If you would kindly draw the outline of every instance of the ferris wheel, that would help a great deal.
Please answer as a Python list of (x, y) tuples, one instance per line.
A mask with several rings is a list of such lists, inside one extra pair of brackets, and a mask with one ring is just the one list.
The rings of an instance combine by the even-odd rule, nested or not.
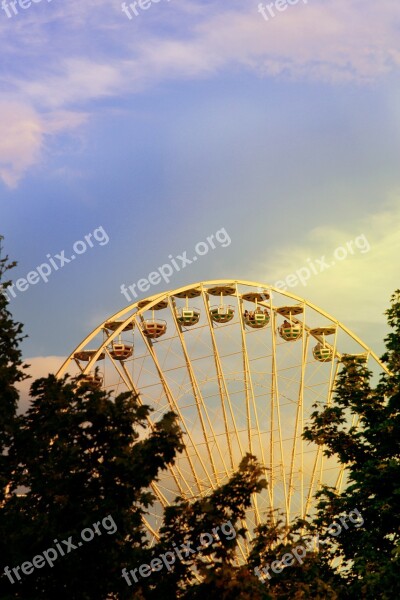
[[(185, 443), (184, 451), (152, 487), (157, 500), (146, 520), (149, 535), (156, 539), (164, 508), (178, 496), (191, 500), (206, 496), (230, 478), (246, 452), (253, 453), (264, 467), (268, 486), (261, 494), (255, 495), (246, 519), (248, 539), (240, 541), (239, 552), (245, 558), (254, 527), (264, 522), (274, 509), (280, 509), (287, 523), (312, 511), (315, 494), (323, 483), (340, 490), (343, 483), (343, 469), (334, 458), (324, 456), (322, 447), (303, 441), (302, 433), (316, 402), (325, 405), (331, 402), (343, 355), (354, 354), (374, 371), (387, 370), (375, 354), (354, 334), (336, 319), (311, 303), (290, 293), (258, 282), (223, 280), (201, 282), (151, 296), (130, 305), (104, 321), (81, 342), (59, 370), (57, 376), (83, 374), (85, 383), (111, 391), (113, 395), (129, 390), (139, 395), (140, 402), (153, 408), (148, 424), (152, 429), (164, 413), (172, 410), (177, 414)], [(349, 425), (357, 424), (349, 414)]]

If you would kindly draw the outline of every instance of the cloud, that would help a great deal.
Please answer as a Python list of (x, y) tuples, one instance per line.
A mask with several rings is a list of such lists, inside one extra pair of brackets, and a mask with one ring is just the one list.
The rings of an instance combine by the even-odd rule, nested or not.
[(35, 163), (39, 158), (43, 135), (41, 121), (37, 114), (29, 106), (6, 104), (2, 103), (0, 106), (0, 126), (2, 133), (0, 141), (0, 176), (6, 185), (10, 187), (15, 187), (24, 171)]
[(89, 115), (98, 109), (98, 100), (121, 99), (171, 80), (211, 78), (233, 70), (253, 73), (258, 77), (283, 78), (287, 80), (327, 82), (331, 84), (373, 84), (398, 69), (400, 62), (400, 47), (397, 23), (400, 17), (400, 5), (388, 0), (377, 2), (370, 0), (310, 0), (289, 7), (266, 22), (256, 9), (259, 4), (236, 0), (224, 4), (214, 1), (196, 2), (191, 0), (154, 3), (151, 8), (129, 22), (118, 6), (111, 7), (106, 0), (72, 0), (68, 3), (41, 4), (0, 24), (3, 46), (2, 84), (16, 100), (13, 107), (9, 103), (1, 110), (0, 121), (4, 132), (0, 147), (0, 176), (8, 186), (15, 187), (24, 173), (41, 160), (44, 135), (50, 133), (44, 111), (64, 111), (63, 126), (57, 130), (65, 132), (83, 123), (79, 110)]
[(15, 188), (25, 172), (41, 160), (43, 152), (43, 147), (46, 135), (54, 135), (79, 125), (85, 120), (84, 115), (65, 111), (60, 111), (45, 115), (41, 115), (30, 106), (22, 103), (2, 101), (0, 105), (0, 127), (2, 134), (0, 141), (0, 178), (9, 188)]
[[(299, 3), (282, 13), (277, 11), (274, 18), (266, 22), (257, 11), (257, 4), (239, 3), (229, 3), (222, 9), (218, 4), (210, 3), (204, 7), (201, 17), (196, 11), (184, 13), (187, 20), (180, 23), (181, 27), (170, 36), (150, 28), (150, 20), (143, 26), (146, 36), (139, 34), (135, 44), (130, 44), (130, 52), (126, 52), (127, 64), (132, 63), (135, 85), (139, 76), (145, 81), (157, 81), (174, 78), (201, 77), (218, 74), (223, 69), (242, 69), (255, 72), (258, 76), (281, 77), (288, 79), (322, 81), (331, 83), (346, 82), (370, 83), (384, 75), (398, 69), (400, 52), (399, 36), (395, 18), (400, 16), (400, 7), (387, 0), (379, 4), (369, 1), (358, 1), (336, 0), (334, 1)], [(125, 71), (128, 83), (130, 78), (125, 66), (122, 62), (120, 68)], [(178, 2), (172, 14), (180, 13), (180, 6)]]
[(120, 90), (123, 84), (123, 76), (116, 66), (95, 62), (83, 58), (79, 59), (67, 59), (63, 61), (61, 71), (56, 75), (44, 76), (40, 79), (29, 81), (19, 82), (20, 92), (34, 104), (55, 108), (64, 107), (73, 103), (86, 103), (91, 100), (114, 95)]
[(293, 79), (325, 81), (332, 83), (343, 82), (370, 82), (398, 67), (398, 29), (395, 24), (395, 19), (400, 13), (400, 8), (388, 2), (379, 3), (337, 0), (333, 2), (309, 2), (305, 5), (301, 2), (282, 13), (276, 12), (275, 17), (267, 22), (259, 15), (231, 13), (217, 17), (209, 25), (202, 24), (203, 35), (209, 49), (213, 49), (216, 55), (225, 55), (227, 61), (234, 61), (256, 71), (262, 75), (277, 76)]
[[(354, 323), (365, 323), (367, 327), (371, 325), (382, 324), (384, 311), (388, 308), (390, 297), (396, 288), (400, 288), (398, 261), (400, 254), (400, 208), (398, 200), (400, 192), (397, 192), (395, 201), (389, 204), (381, 211), (361, 218), (350, 226), (345, 224), (340, 228), (327, 226), (315, 228), (309, 232), (304, 242), (285, 246), (269, 253), (268, 259), (256, 265), (252, 277), (258, 281), (261, 273), (267, 273), (267, 283), (273, 285), (279, 280), (286, 280), (287, 291), (309, 300), (345, 324)], [(310, 273), (310, 277), (304, 286), (298, 279), (285, 279), (303, 267), (310, 269), (310, 259), (318, 274)], [(327, 268), (319, 262), (324, 256)], [(353, 253), (349, 249), (347, 242), (352, 243)]]
[[(386, 0), (378, 4), (369, 0), (310, 1), (289, 7), (266, 22), (257, 10), (257, 3), (231, 2), (221, 7), (220, 3), (176, 2), (157, 3), (131, 22), (119, 12), (111, 10), (103, 1), (86, 3), (72, 1), (67, 8), (61, 5), (44, 13), (59, 25), (59, 37), (52, 41), (52, 53), (47, 48), (46, 21), (35, 21), (34, 47), (35, 53), (28, 67), (24, 65), (17, 76), (13, 72), (9, 74), (9, 83), (33, 103), (63, 107), (74, 102), (82, 103), (107, 96), (134, 93), (146, 87), (169, 79), (214, 76), (224, 69), (242, 69), (255, 72), (259, 76), (282, 77), (293, 79), (339, 82), (372, 82), (398, 68), (400, 60), (400, 44), (396, 21), (400, 16), (400, 6)], [(16, 37), (26, 53), (29, 49), (29, 30), (20, 28)], [(84, 18), (91, 17), (89, 29)], [(74, 50), (68, 53), (72, 40)], [(88, 43), (95, 51), (89, 51)]]

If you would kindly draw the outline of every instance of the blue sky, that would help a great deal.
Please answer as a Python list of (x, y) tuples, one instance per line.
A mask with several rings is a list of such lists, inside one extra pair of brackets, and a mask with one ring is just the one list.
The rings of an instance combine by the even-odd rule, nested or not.
[(64, 250), (69, 257), (74, 243), (102, 226), (110, 242), (98, 243), (48, 278), (17, 294), (10, 304), (16, 318), (25, 323), (24, 354), (38, 372), (57, 367), (91, 329), (127, 303), (120, 290), (121, 283), (132, 284), (186, 249), (190, 257), (196, 243), (224, 228), (232, 241), (227, 247), (220, 246), (172, 277), (170, 284), (154, 285), (149, 294), (200, 280), (235, 278), (274, 283), (324, 255), (332, 257), (336, 248), (364, 235), (370, 250), (359, 250), (308, 281), (288, 289), (322, 307), (350, 327), (373, 348), (381, 352), (389, 296), (399, 285), (400, 227), (400, 79), (400, 6), (395, 0), (378, 2), (344, 0), (299, 2), (266, 22), (258, 12), (256, 1), (160, 1), (130, 20), (122, 13), (120, 1), (41, 1), (9, 18), (4, 10), (0, 11), (1, 52), (0, 231), (5, 237), (6, 252), (19, 262), (13, 279), (23, 278), (43, 262)]

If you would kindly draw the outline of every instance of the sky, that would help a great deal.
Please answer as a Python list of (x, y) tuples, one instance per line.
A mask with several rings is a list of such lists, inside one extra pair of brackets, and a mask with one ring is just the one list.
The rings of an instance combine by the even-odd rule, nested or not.
[(270, 13), (256, 1), (143, 0), (132, 9), (116, 0), (35, 0), (21, 0), (23, 5), (3, 3), (0, 13), (1, 76), (0, 126), (0, 234), (5, 236), (3, 252), (19, 263), (13, 273), (15, 297), (10, 294), (10, 308), (28, 336), (21, 347), (34, 375), (54, 371), (94, 327), (129, 303), (120, 286), (135, 284), (185, 252), (193, 259), (193, 249), (213, 235), (214, 247), (146, 291), (137, 293), (139, 298), (194, 282), (230, 278), (273, 284), (282, 280), (289, 291), (314, 303), (348, 326), (378, 354), (383, 352), (382, 340), (387, 331), (384, 313), (394, 289), (399, 288), (400, 226), (400, 4), (395, 0), (302, 0), (288, 4), (270, 3)]

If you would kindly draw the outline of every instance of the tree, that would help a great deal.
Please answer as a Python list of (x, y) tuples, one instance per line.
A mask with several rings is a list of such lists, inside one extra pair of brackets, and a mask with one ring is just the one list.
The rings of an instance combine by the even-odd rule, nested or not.
[(344, 586), (339, 577), (330, 563), (330, 557), (318, 530), (313, 523), (300, 519), (287, 526), (280, 516), (279, 511), (275, 511), (274, 519), (271, 514), (266, 522), (257, 528), (248, 561), (249, 570), (256, 573), (272, 600), (312, 599), (317, 600), (337, 600)]
[[(269, 597), (253, 595), (260, 586), (253, 574), (245, 573), (248, 567), (238, 567), (236, 563), (236, 554), (239, 540), (243, 541), (246, 537), (246, 532), (243, 526), (246, 513), (246, 509), (250, 507), (253, 494), (259, 493), (266, 485), (262, 469), (253, 455), (247, 454), (242, 460), (237, 472), (232, 475), (228, 482), (211, 492), (209, 496), (190, 502), (179, 497), (172, 506), (165, 508), (164, 523), (159, 532), (160, 539), (148, 553), (146, 564), (156, 568), (149, 578), (140, 576), (140, 571), (133, 569), (139, 564), (133, 564), (126, 577), (132, 585), (135, 577), (139, 581), (131, 588), (134, 592), (134, 598), (173, 600), (179, 598), (194, 600), (202, 598), (225, 600), (231, 598), (253, 599)], [(166, 559), (161, 567), (160, 555)]]
[[(253, 495), (262, 491), (266, 486), (263, 470), (254, 456), (247, 454), (242, 460), (238, 470), (225, 484), (210, 493), (207, 497), (191, 502), (179, 498), (165, 510), (164, 524), (159, 531), (160, 539), (148, 552), (144, 563), (134, 565), (124, 574), (135, 600), (155, 600), (161, 597), (165, 600), (181, 599), (186, 600), (265, 600), (303, 598), (314, 598), (318, 600), (336, 600), (343, 583), (329, 563), (324, 548), (316, 548), (314, 542), (315, 528), (303, 521), (296, 522), (288, 529), (278, 518), (270, 519), (256, 529), (253, 540), (249, 542), (248, 533), (245, 527), (246, 511), (250, 506)], [(287, 553), (297, 551), (303, 559), (285, 569), (276, 570), (276, 562)], [(249, 557), (244, 558), (239, 549), (239, 544), (250, 549)], [(266, 565), (272, 566), (271, 575), (262, 575), (267, 572)], [(300, 553), (298, 545), (306, 546), (306, 550)]]
[[(17, 598), (41, 599), (62, 598), (99, 599), (113, 597), (128, 598), (126, 586), (121, 576), (121, 569), (139, 558), (147, 543), (141, 518), (155, 499), (148, 488), (181, 448), (180, 430), (172, 413), (165, 414), (153, 431), (144, 435), (150, 408), (142, 404), (130, 391), (112, 399), (109, 393), (67, 378), (59, 380), (52, 375), (34, 382), (31, 388), (32, 404), (27, 413), (19, 418), (19, 427), (9, 457), (16, 466), (11, 479), (13, 493), (22, 487), (27, 491), (22, 497), (14, 493), (2, 510), (8, 525), (6, 541), (8, 548), (7, 567), (12, 568), (43, 554), (49, 548), (55, 549), (58, 556), (53, 565), (45, 564), (28, 575), (13, 572), (3, 579), (3, 591)], [(70, 538), (76, 547), (62, 556), (57, 543)], [(80, 533), (89, 529), (95, 532), (94, 539), (88, 541)], [(107, 529), (101, 525), (106, 518)]]
[[(351, 356), (342, 358), (343, 368), (338, 379), (332, 407), (318, 407), (312, 416), (312, 423), (305, 432), (305, 438), (323, 446), (326, 456), (336, 455), (347, 471), (347, 485), (342, 494), (336, 494), (332, 489), (326, 488), (321, 492), (316, 522), (319, 527), (325, 526), (356, 509), (362, 517), (356, 527), (342, 528), (340, 535), (330, 541), (332, 555), (341, 562), (341, 575), (347, 586), (347, 593), (349, 598), (391, 599), (400, 597), (400, 582), (398, 575), (400, 564), (400, 548), (399, 544), (400, 526), (400, 289), (391, 297), (391, 306), (386, 313), (391, 331), (385, 339), (387, 350), (382, 358), (391, 372), (382, 375), (377, 386), (372, 388), (370, 384), (372, 374), (361, 360)], [(346, 427), (349, 413), (359, 417), (358, 427)]]
[(11, 282), (4, 279), (7, 272), (16, 266), (15, 262), (10, 263), (7, 256), (3, 259), (1, 255), (2, 247), (2, 236), (0, 236), (0, 506), (4, 499), (9, 479), (9, 462), (7, 458), (8, 448), (11, 442), (15, 428), (16, 413), (19, 397), (16, 384), (26, 378), (23, 368), (21, 351), (19, 345), (23, 338), (22, 333), (22, 325), (14, 321), (8, 309), (8, 298), (6, 292)]

